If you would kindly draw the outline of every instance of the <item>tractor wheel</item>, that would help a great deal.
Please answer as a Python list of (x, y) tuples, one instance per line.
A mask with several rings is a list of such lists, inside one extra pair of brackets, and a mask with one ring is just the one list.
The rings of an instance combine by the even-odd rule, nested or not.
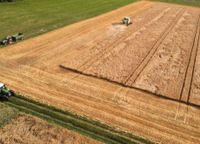
[(0, 99), (0, 101), (8, 101), (8, 97), (6, 96), (1, 96)]
[(15, 96), (15, 92), (11, 90), (11, 92), (10, 90), (11, 96)]

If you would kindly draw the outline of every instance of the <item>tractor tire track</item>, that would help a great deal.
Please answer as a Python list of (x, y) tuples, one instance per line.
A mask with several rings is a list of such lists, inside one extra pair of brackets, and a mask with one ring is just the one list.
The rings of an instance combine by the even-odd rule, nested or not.
[(188, 9), (181, 18), (170, 34), (165, 39), (160, 46), (161, 48), (156, 53), (148, 65), (141, 73), (132, 86), (150, 91), (154, 93), (159, 94), (179, 100), (184, 80), (188, 62), (190, 58), (190, 54), (194, 40), (199, 16), (199, 11), (192, 11)]
[[(41, 53), (40, 58), (33, 63), (32, 62), (32, 66), (33, 64), (37, 65), (38, 62), (42, 62), (46, 60), (52, 58), (50, 57), (55, 57), (55, 55), (58, 55), (58, 57), (64, 53), (65, 53), (66, 49), (66, 47), (73, 47), (73, 49), (83, 49), (87, 48), (88, 49), (93, 49), (97, 46), (94, 47), (94, 43), (98, 43), (95, 45), (98, 45), (103, 42), (107, 40), (105, 40), (105, 36), (106, 34), (108, 38), (112, 40), (113, 39), (116, 37), (116, 34), (112, 33), (108, 34), (106, 33), (108, 28), (110, 27), (110, 23), (100, 22), (97, 24), (95, 24), (95, 21), (91, 21), (94, 23), (88, 28), (88, 26), (85, 28), (80, 27), (80, 34), (76, 35), (80, 39), (72, 39), (75, 37), (72, 32), (72, 34), (73, 35), (68, 38), (66, 35), (66, 39), (61, 38), (64, 40), (62, 42), (64, 43), (69, 40), (71, 42), (62, 45), (61, 41), (59, 41), (59, 43), (56, 42), (54, 46), (52, 44), (52, 47), (56, 47), (56, 45), (59, 44), (59, 51), (57, 50), (58, 48), (52, 50), (47, 52), (46, 51), (44, 48), (39, 52), (39, 50), (36, 52), (39, 53)], [(142, 4), (144, 5), (139, 8), (129, 14), (133, 15), (137, 15), (149, 9), (151, 4)], [(73, 53), (69, 53), (68, 56), (77, 55), (77, 51), (73, 51)], [(86, 42), (84, 41), (88, 41), (88, 44), (85, 44), (81, 45), (81, 48), (79, 44), (84, 43)], [(118, 32), (119, 34), (124, 32)], [(106, 22), (108, 18), (109, 20), (109, 17), (107, 17)], [(93, 27), (94, 24), (96, 28)], [(94, 36), (91, 35), (92, 32)], [(97, 33), (100, 32), (101, 34)], [(79, 43), (78, 45), (76, 44)], [(82, 54), (82, 51), (81, 52)]]
[(128, 85), (132, 85), (139, 76), (140, 74), (148, 64), (158, 49), (163, 40), (164, 40), (174, 27), (177, 23), (180, 18), (182, 17), (184, 10), (181, 10), (178, 14), (174, 21), (171, 24), (163, 33), (153, 46), (149, 51), (145, 57), (142, 61), (140, 65), (138, 65), (138, 67), (131, 73), (130, 74), (125, 80), (124, 83)]
[[(146, 55), (147, 51), (145, 51), (151, 48), (151, 47), (155, 42), (159, 36), (165, 29), (175, 18), (177, 16), (173, 13), (175, 13), (175, 9), (167, 8), (164, 11), (158, 15), (148, 23), (141, 28), (140, 32), (136, 32), (127, 37), (124, 42), (119, 45), (115, 46), (113, 51), (108, 53), (103, 54), (99, 59), (101, 59), (91, 65), (88, 66), (91, 67), (84, 71), (79, 68), (78, 68), (74, 65), (70, 65), (70, 61), (69, 63), (61, 64), (64, 66), (79, 71), (83, 71), (83, 73), (87, 73), (91, 75), (98, 72), (98, 76), (102, 78), (103, 77), (107, 77), (111, 79), (114, 81), (120, 82), (122, 80), (123, 82), (123, 77), (120, 77), (119, 81), (118, 78), (119, 74), (126, 75), (130, 71), (130, 67), (125, 66), (124, 70), (118, 69), (120, 70), (114, 69), (118, 67), (117, 66), (116, 63), (119, 62), (112, 59), (110, 58), (112, 53), (115, 53), (117, 56), (113, 57), (116, 59), (118, 56), (123, 51), (122, 57), (123, 56), (128, 54), (127, 58), (129, 58), (131, 53), (132, 54), (136, 55), (136, 56), (135, 60), (131, 60), (131, 61), (128, 65), (132, 64), (133, 63), (139, 64), (141, 59), (139, 56), (141, 53), (145, 53)], [(142, 40), (148, 36), (148, 34), (155, 35), (154, 39), (150, 39), (148, 44), (151, 45), (144, 48), (141, 52), (135, 51), (145, 46), (147, 44), (140, 44), (138, 48), (134, 46), (129, 49), (128, 45), (130, 45), (134, 42), (141, 43), (138, 41)], [(107, 68), (111, 65), (113, 65), (115, 74), (113, 75), (114, 79), (112, 79), (112, 75), (109, 75), (111, 69)], [(153, 30), (147, 28), (154, 26), (153, 27), (152, 29), (156, 29), (157, 25), (158, 26), (162, 29), (159, 30), (154, 32)], [(166, 19), (170, 19), (170, 22), (166, 23), (166, 20)], [(102, 62), (106, 61), (107, 63), (103, 66)], [(138, 37), (138, 33), (143, 35), (143, 38), (142, 36)], [(165, 22), (165, 26), (162, 25), (163, 22)], [(123, 62), (124, 63), (126, 59), (124, 59)], [(124, 46), (120, 45), (124, 44)], [(121, 60), (121, 56), (120, 57)]]
[[(103, 53), (99, 53), (99, 55), (97, 55), (91, 58), (88, 62), (88, 63), (85, 68), (79, 70), (84, 71), (90, 68), (94, 63), (98, 63), (99, 60), (102, 60), (102, 58), (106, 59), (107, 57), (112, 56), (112, 52), (116, 50), (114, 49), (117, 49), (118, 45), (120, 48), (120, 44), (127, 40), (128, 38), (129, 40), (130, 35), (138, 34), (136, 33), (138, 32), (142, 29), (149, 26), (149, 25), (153, 25), (153, 23), (155, 23), (164, 17), (166, 14), (170, 9), (171, 8), (167, 8), (165, 9), (158, 15), (149, 22), (143, 26), (142, 26), (136, 31), (132, 31), (131, 29), (127, 30), (128, 32), (128, 33), (124, 35), (126, 36), (122, 36), (109, 46), (105, 48), (102, 52)], [(123, 49), (124, 47), (122, 46), (121, 48)]]
[(182, 87), (181, 94), (179, 100), (182, 101), (189, 103), (189, 101), (191, 93), (192, 82), (193, 82), (195, 66), (197, 54), (199, 43), (200, 27), (200, 14), (199, 17), (197, 25), (196, 32), (192, 48), (190, 55), (190, 60), (189, 58), (187, 69), (185, 75), (184, 82)]
[[(68, 66), (74, 69), (78, 69), (82, 71), (83, 71), (89, 67), (95, 62), (102, 58), (102, 57), (108, 53), (109, 53), (114, 49), (115, 49), (118, 44), (119, 46), (119, 43), (128, 38), (132, 33), (136, 32), (136, 29), (135, 29), (134, 29), (130, 26), (129, 26), (126, 31), (129, 32), (122, 35), (117, 36), (114, 41), (110, 38), (108, 38), (112, 41), (108, 40), (102, 44), (98, 45), (97, 47), (95, 46), (94, 48), (83, 53), (81, 57), (83, 57), (83, 58), (78, 57), (73, 60), (73, 58), (70, 62), (66, 62), (66, 65), (70, 65)], [(146, 25), (150, 23), (152, 23), (150, 17), (149, 19), (148, 17), (149, 21)], [(151, 17), (156, 14), (153, 14), (152, 13), (148, 15)], [(139, 26), (137, 29), (141, 30), (140, 29), (143, 27), (139, 25)], [(159, 15), (158, 12), (156, 13), (157, 17)], [(167, 9), (165, 8), (162, 13)], [(83, 56), (84, 54), (86, 55), (84, 58)], [(81, 61), (80, 63), (79, 65), (79, 61)], [(156, 18), (155, 16), (154, 20)]]

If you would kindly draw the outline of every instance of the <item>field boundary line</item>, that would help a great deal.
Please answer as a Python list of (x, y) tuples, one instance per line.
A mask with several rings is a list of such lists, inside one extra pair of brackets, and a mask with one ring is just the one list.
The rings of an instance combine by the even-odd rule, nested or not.
[(184, 78), (184, 83), (183, 83), (180, 95), (179, 100), (182, 101), (189, 103), (190, 96), (191, 92), (192, 84), (194, 73), (196, 61), (197, 54), (198, 50), (200, 35), (200, 13), (198, 19), (195, 33), (193, 42), (191, 52), (190, 50), (190, 55), (186, 70)]
[(161, 35), (159, 39), (155, 42), (153, 46), (149, 51), (140, 64), (125, 80), (126, 85), (130, 79), (131, 79), (135, 80), (130, 84), (132, 85), (140, 75), (141, 73), (145, 68), (153, 57), (158, 50), (159, 47), (170, 32), (176, 25), (179, 19), (183, 16), (184, 10), (180, 10), (180, 11), (170, 25)]
[(160, 98), (163, 98), (164, 99), (173, 101), (182, 103), (190, 105), (195, 107), (200, 108), (200, 105), (195, 104), (191, 103), (186, 103), (186, 102), (171, 98), (161, 94), (157, 94), (152, 92), (151, 91), (140, 88), (139, 88), (132, 86), (126, 85), (117, 81), (114, 81), (104, 77), (100, 77), (90, 74), (85, 73), (76, 69), (71, 69), (73, 68), (66, 67), (63, 65), (59, 65), (60, 68), (69, 72), (78, 74), (84, 76), (97, 79), (105, 81), (116, 85), (121, 86), (125, 88), (127, 88), (134, 89), (139, 91), (150, 95), (153, 96)]
[[(95, 19), (97, 19), (97, 20), (103, 16), (103, 15), (107, 16), (107, 20), (108, 18), (107, 14), (108, 15), (113, 11), (120, 9), (123, 9), (127, 5), (120, 7), (111, 11), (106, 12), (96, 16), (97, 17), (92, 17), (79, 21), (78, 22), (67, 25), (64, 26), (53, 30), (38, 36), (27, 39), (28, 40), (32, 39), (34, 40), (41, 37), (41, 38), (45, 37), (49, 34), (55, 35), (55, 32), (60, 32), (60, 30), (65, 29), (67, 27), (81, 23), (83, 23), (83, 25), (81, 28), (79, 25), (78, 29), (79, 28), (82, 30), (76, 33), (75, 34), (75, 35), (69, 32), (68, 33), (61, 36), (60, 35), (56, 38), (59, 43), (62, 43), (70, 40), (78, 36), (83, 35), (87, 32), (88, 32), (92, 31), (87, 29), (88, 21), (90, 25), (91, 24), (95, 24)], [(38, 45), (36, 48), (39, 51), (41, 51), (46, 48), (49, 44), (49, 43), (56, 46), (55, 44), (54, 44), (55, 38), (53, 42), (51, 41), (44, 42)], [(144, 10), (150, 8), (153, 3), (149, 2), (151, 3), (144, 3), (141, 8), (136, 9), (138, 10), (142, 9)], [(92, 30), (94, 32), (98, 30), (103, 29), (103, 26), (100, 26), (98, 29)], [(26, 54), (31, 54), (33, 49), (29, 50), (31, 51), (26, 52)], [(104, 22), (102, 22), (99, 24), (96, 25), (101, 25), (101, 23), (105, 23), (104, 26), (110, 25)], [(42, 54), (41, 58), (39, 60), (42, 61), (44, 59)], [(37, 61), (33, 62), (31, 62), (31, 65), (34, 65), (38, 60)], [(134, 3), (137, 5), (141, 5), (141, 3), (136, 3), (138, 2)], [(24, 41), (20, 43), (23, 43), (27, 41)], [(59, 42), (60, 40), (61, 38), (61, 42)], [(133, 11), (132, 13), (134, 13)], [(68, 40), (65, 40), (66, 39)]]

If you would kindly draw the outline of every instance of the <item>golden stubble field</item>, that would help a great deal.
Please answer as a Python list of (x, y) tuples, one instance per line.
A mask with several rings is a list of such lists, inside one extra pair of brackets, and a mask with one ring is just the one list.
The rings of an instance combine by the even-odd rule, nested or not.
[(57, 126), (48, 124), (45, 122), (39, 119), (38, 118), (23, 114), (20, 114), (9, 123), (2, 128), (0, 130), (0, 135), (1, 135), (0, 139), (0, 143), (3, 144), (31, 144), (37, 144), (35, 143), (42, 144), (50, 144), (48, 143), (55, 144), (101, 144), (101, 143), (78, 134), (74, 132), (72, 132)]
[[(67, 110), (99, 120), (114, 127), (140, 135), (156, 141), (161, 141), (164, 143), (200, 143), (200, 96), (200, 75), (199, 64), (200, 60), (199, 43), (199, 22), (200, 10), (196, 8), (161, 3), (157, 3), (142, 1), (127, 6), (97, 17), (71, 25), (8, 47), (0, 50), (0, 77), (1, 81), (7, 84), (16, 91), (38, 101), (50, 104), (58, 107)], [(120, 25), (112, 25), (128, 14), (133, 20), (133, 24), (128, 27)], [(191, 103), (188, 105), (181, 102)]]

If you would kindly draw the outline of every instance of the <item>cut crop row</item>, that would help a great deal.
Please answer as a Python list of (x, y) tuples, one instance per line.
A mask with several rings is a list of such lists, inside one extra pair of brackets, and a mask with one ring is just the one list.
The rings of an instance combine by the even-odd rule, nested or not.
[(134, 136), (131, 134), (127, 134), (123, 132), (119, 132), (106, 125), (102, 124), (98, 122), (87, 119), (68, 112), (65, 112), (49, 106), (36, 102), (17, 96), (11, 99), (8, 103), (8, 105), (12, 106), (24, 112), (32, 114), (44, 119), (48, 121), (51, 121), (60, 125), (79, 132), (86, 135), (96, 139), (99, 140), (110, 143), (153, 143), (150, 141), (140, 137)]

